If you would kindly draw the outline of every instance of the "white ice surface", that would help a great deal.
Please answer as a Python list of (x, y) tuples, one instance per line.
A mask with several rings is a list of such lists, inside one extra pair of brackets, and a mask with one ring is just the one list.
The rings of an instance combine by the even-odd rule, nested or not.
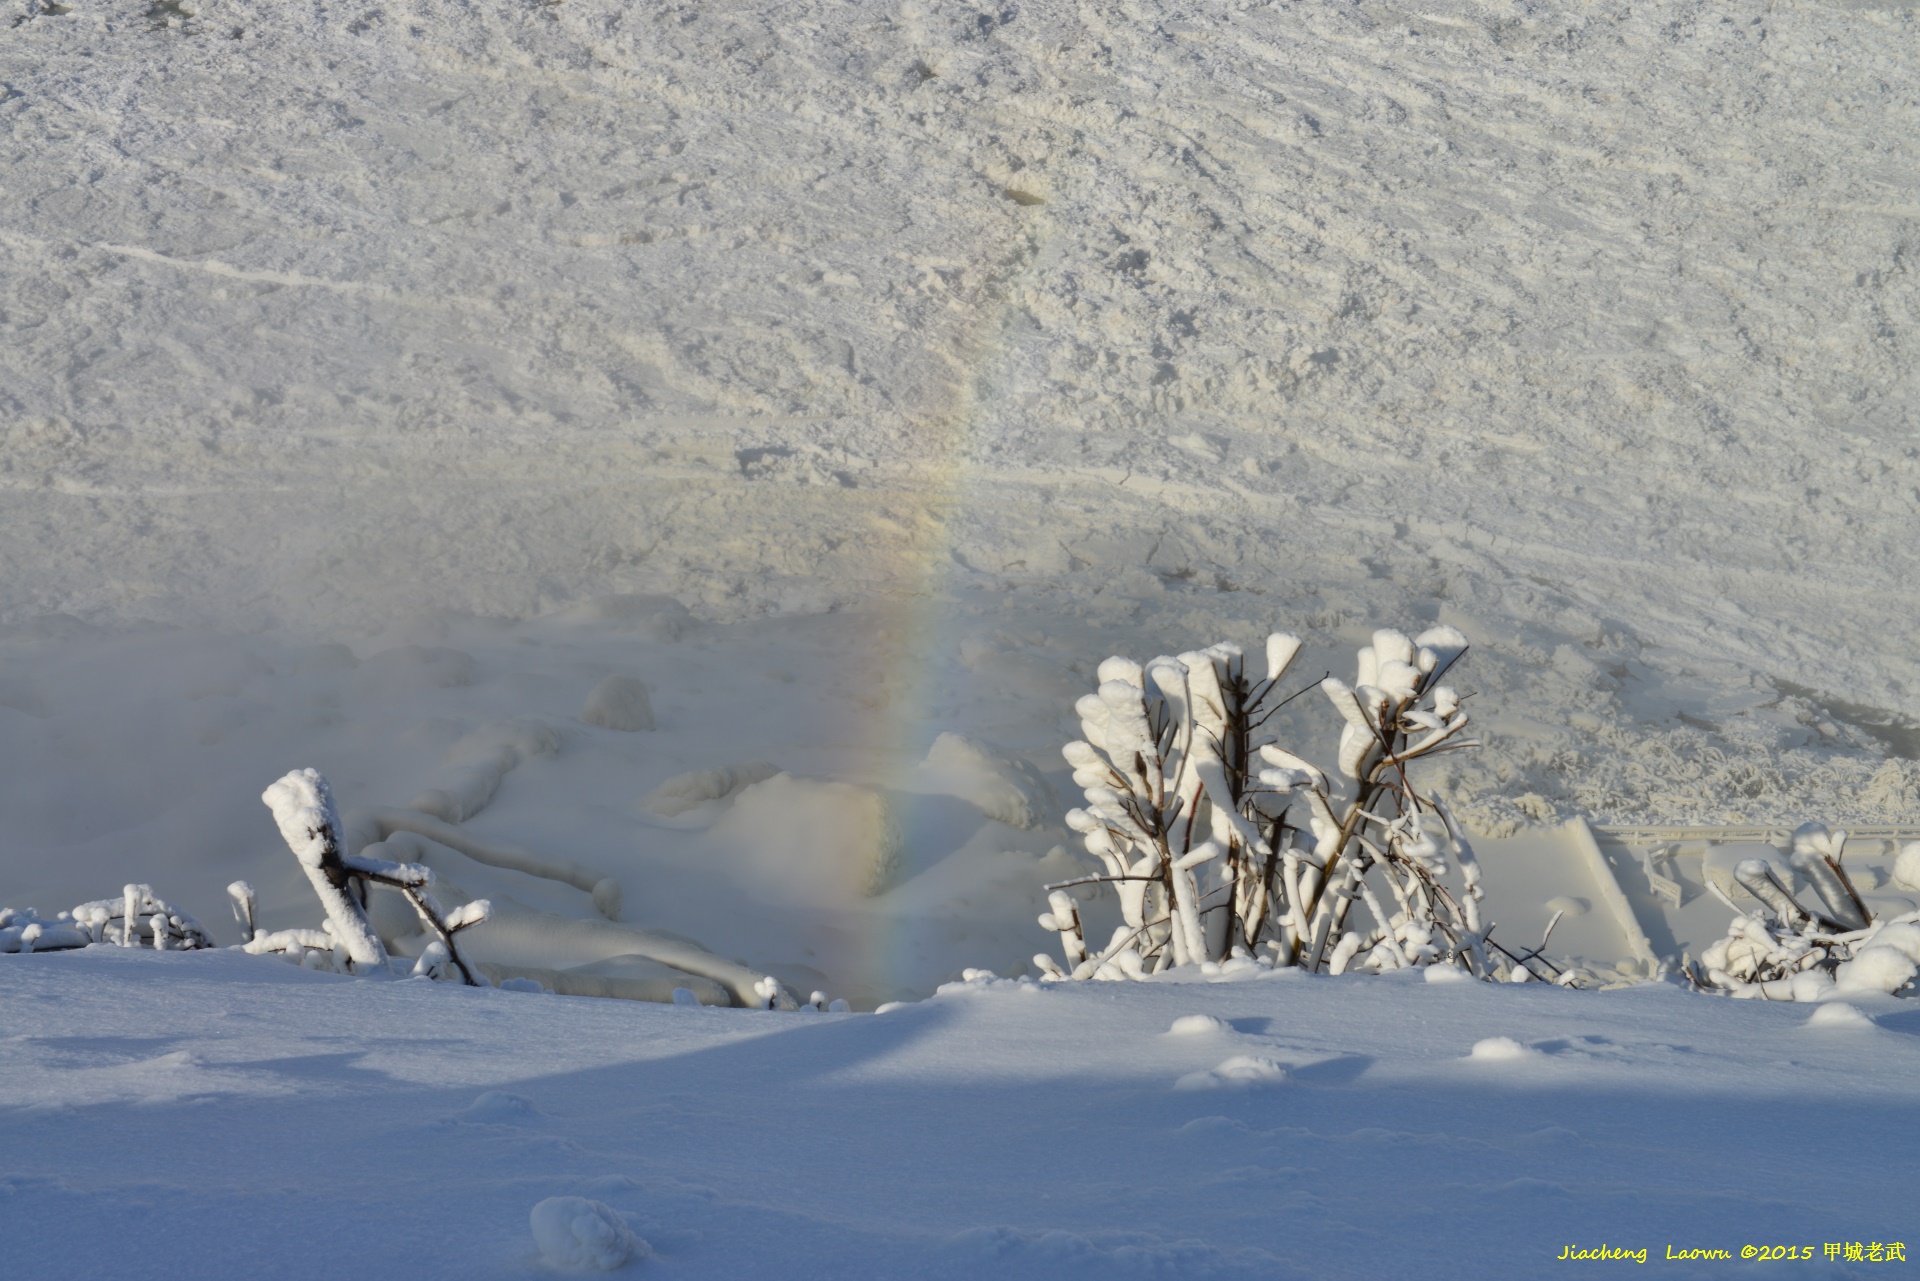
[[(1913, 451), (1917, 324), (1911, 192), (1920, 188), (1920, 19), (1908, 3), (1534, 3), (1446, 0), (1420, 7), (1198, 0), (992, 6), (802, 0), (774, 5), (287, 5), (274, 0), (0, 0), (0, 441), (0, 621), (46, 629), (45, 615), (289, 629), (325, 643), (408, 627), (443, 610), (526, 618), (620, 592), (663, 592), (714, 620), (908, 601), (892, 675), (964, 656), (972, 695), (1019, 687), (1031, 668), (1299, 631), (1317, 673), (1379, 626), (1456, 625), (1472, 638), (1476, 720), (1496, 745), (1455, 769), (1466, 816), (1488, 828), (1547, 818), (1920, 820), (1920, 671), (1900, 605), (1920, 595), (1920, 457)], [(458, 685), (463, 669), (419, 635), (423, 649), (364, 679), (370, 690)], [(39, 713), (46, 673), (0, 664), (0, 703)], [(627, 612), (635, 632), (670, 639), (685, 613)], [(1126, 634), (1069, 645), (1044, 618)]]
[[(1567, 1242), (1721, 1247), (1910, 1237), (1920, 1103), (1920, 1023), (1908, 1002), (1865, 994), (1843, 1028), (1796, 1006), (1695, 996), (1669, 985), (1585, 994), (1545, 986), (1427, 985), (1417, 975), (1040, 987), (979, 979), (882, 1015), (784, 1014), (559, 997), (319, 975), (241, 954), (102, 950), (0, 958), (0, 1211), (9, 1259), (67, 1257), (74, 1241), (130, 1241), (193, 1277), (362, 1276), (372, 1281), (541, 1276), (528, 1210), (551, 1196), (603, 1202), (655, 1250), (633, 1273), (699, 1278), (1200, 1278), (1547, 1277)], [(1863, 1177), (1756, 1179), (1783, 1154), (1836, 1145)], [(1767, 1276), (1879, 1277), (1895, 1269), (1771, 1264)], [(1174, 1019), (1200, 1013), (1228, 1025), (1212, 1036), (1166, 1036)], [(1661, 1264), (1663, 1277), (1743, 1276), (1735, 1264)], [(1472, 1051), (1497, 1036), (1527, 1051), (1488, 1063)], [(1251, 1088), (1176, 1089), (1193, 1072)]]

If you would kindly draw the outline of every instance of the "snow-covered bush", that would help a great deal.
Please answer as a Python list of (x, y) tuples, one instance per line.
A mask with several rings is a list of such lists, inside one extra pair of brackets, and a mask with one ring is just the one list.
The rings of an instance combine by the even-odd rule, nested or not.
[(0, 909), (0, 952), (51, 951), (106, 943), (132, 947), (144, 942), (157, 950), (194, 950), (214, 947), (209, 935), (192, 915), (156, 897), (148, 884), (128, 884), (119, 898), (82, 903), (47, 920), (40, 917), (31, 909)]
[(1705, 975), (1691, 971), (1697, 985), (1744, 998), (1814, 1001), (1833, 991), (1898, 993), (1909, 988), (1920, 969), (1920, 911), (1878, 920), (1855, 889), (1842, 864), (1847, 834), (1814, 822), (1794, 831), (1789, 859), (1792, 869), (1810, 885), (1822, 906), (1817, 910), (1806, 907), (1772, 864), (1761, 858), (1745, 859), (1734, 868), (1734, 881), (1756, 900), (1757, 910), (1744, 910), (1709, 879), (1709, 887), (1735, 910), (1728, 935), (1704, 949), (1700, 965)]
[(472, 901), (448, 913), (429, 892), (434, 874), (425, 864), (394, 862), (347, 852), (342, 840), (342, 825), (327, 780), (313, 769), (291, 771), (261, 795), (328, 915), (321, 929), (292, 929), (263, 934), (252, 932), (252, 892), (240, 881), (229, 888), (249, 937), (243, 946), (250, 953), (282, 952), (298, 956), (305, 964), (309, 954), (328, 957), (333, 968), (348, 972), (385, 972), (389, 965), (385, 947), (365, 912), (371, 885), (381, 885), (400, 892), (435, 937), (415, 963), (414, 974), (439, 978), (450, 968), (468, 985), (482, 985), (457, 950), (456, 934), (488, 919), (491, 905), (485, 900)]
[[(1479, 870), (1461, 830), (1439, 797), (1416, 790), (1409, 767), (1425, 757), (1474, 745), (1461, 736), (1469, 718), (1443, 677), (1468, 647), (1460, 632), (1443, 626), (1413, 638), (1384, 629), (1360, 652), (1354, 685), (1329, 677), (1318, 685), (1343, 721), (1335, 757), (1340, 784), (1264, 729), (1285, 701), (1282, 680), (1302, 647), (1298, 638), (1278, 632), (1267, 639), (1264, 678), (1251, 677), (1243, 651), (1230, 643), (1142, 664), (1117, 656), (1099, 665), (1099, 689), (1077, 702), (1084, 738), (1062, 749), (1088, 802), (1066, 816), (1104, 872), (1053, 886), (1041, 925), (1060, 934), (1065, 966), (1042, 954), (1034, 963), (1048, 977), (1132, 979), (1180, 965), (1265, 962), (1333, 972), (1453, 964), (1485, 978), (1551, 977), (1554, 969), (1534, 956), (1515, 957), (1491, 942), (1479, 919)], [(1090, 946), (1071, 888), (1086, 883), (1112, 887), (1123, 919), (1103, 946)], [(1365, 921), (1349, 920), (1355, 900), (1367, 909)]]

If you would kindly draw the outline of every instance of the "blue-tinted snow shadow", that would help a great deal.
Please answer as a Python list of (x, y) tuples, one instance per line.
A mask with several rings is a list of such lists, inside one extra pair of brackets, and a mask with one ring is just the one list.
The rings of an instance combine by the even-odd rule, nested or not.
[[(1125, 1042), (1101, 1061), (1066, 1065), (1017, 1047), (1031, 1080), (970, 1059), (1007, 1049), (951, 1028), (977, 1002), (1068, 999), (1009, 987), (850, 1018), (658, 1007), (402, 984), (390, 989), (315, 979), (308, 987), (334, 1015), (362, 1000), (417, 1008), (422, 1037), (288, 1037), (296, 1049), (350, 1038), (357, 1049), (215, 1063), (313, 1085), (293, 1095), (75, 1107), (0, 1116), (0, 1216), (22, 1255), (55, 1254), (73, 1239), (140, 1239), (199, 1277), (306, 1271), (384, 1277), (527, 1275), (526, 1209), (549, 1194), (591, 1195), (616, 1206), (659, 1248), (662, 1273), (685, 1276), (1374, 1276), (1407, 1270), (1439, 1277), (1546, 1275), (1570, 1242), (1680, 1247), (1886, 1239), (1897, 1234), (1919, 1160), (1908, 1143), (1920, 1106), (1827, 1093), (1796, 1099), (1674, 1097), (1492, 1065), (1467, 1077), (1443, 1064), (1428, 1079), (1375, 1079), (1364, 1054), (1297, 1064), (1287, 1085), (1176, 1091), (1172, 1077), (1124, 1075)], [(449, 1075), (475, 1070), (474, 1038), (427, 1035), (448, 1028), (529, 1036), (591, 1035), (633, 1042), (632, 1061), (478, 1085), (424, 1084), (369, 1067), (362, 1050), (446, 1047)], [(131, 998), (207, 970), (227, 985), (304, 980), (290, 968), (214, 956), (99, 961), (96, 982), (125, 982)], [(1760, 1178), (1791, 1153), (1844, 1150), (1849, 1177)], [(188, 1037), (45, 1038), (78, 1055), (136, 1045), (149, 1056)], [(1550, 1060), (1608, 1040), (1579, 1035), (1535, 1044)], [(1662, 1263), (1669, 1275), (1740, 1275), (1742, 1265)], [(1849, 1275), (1821, 1262), (1767, 1265), (1769, 1275)], [(214, 998), (239, 1008), (259, 996), (230, 985)], [(1236, 1034), (1260, 1035), (1269, 1018), (1235, 1017)], [(676, 1039), (698, 1048), (644, 1057)], [(983, 1023), (1019, 1034), (1018, 1017)]]
[[(336, 1086), (323, 1093), (222, 1099), (212, 1106), (114, 1105), (63, 1108), (57, 1117), (0, 1117), (0, 1209), (18, 1257), (55, 1257), (77, 1240), (128, 1241), (198, 1278), (352, 1274), (373, 1279), (533, 1275), (526, 1211), (549, 1195), (589, 1195), (620, 1209), (660, 1253), (643, 1268), (676, 1277), (864, 1278), (1375, 1277), (1414, 1269), (1426, 1277), (1549, 1276), (1568, 1243), (1687, 1248), (1898, 1238), (1919, 1164), (1910, 1141), (1920, 1109), (1839, 1095), (1782, 1100), (1651, 1095), (1594, 1086), (1508, 1088), (1511, 1076), (1369, 1085), (1358, 1054), (1297, 1070), (1290, 1085), (1194, 1091), (1092, 1071), (1072, 1079), (998, 1080), (961, 1062), (879, 1075), (871, 1069), (947, 1028), (961, 1007), (941, 1000), (874, 1016), (831, 1017), (638, 1008), (634, 1026), (669, 1036), (673, 1019), (765, 1020), (770, 1032), (669, 1056), (487, 1085), (423, 1085), (379, 1077), (341, 1056), (298, 1056), (271, 1070)], [(1846, 1172), (1823, 1178), (1775, 1177), (1790, 1154), (1844, 1150)], [(1859, 1276), (1822, 1261), (1766, 1264), (1767, 1276)], [(1662, 1263), (1664, 1276), (1741, 1276), (1743, 1265)], [(475, 1105), (489, 1091), (525, 1099), (525, 1108)]]

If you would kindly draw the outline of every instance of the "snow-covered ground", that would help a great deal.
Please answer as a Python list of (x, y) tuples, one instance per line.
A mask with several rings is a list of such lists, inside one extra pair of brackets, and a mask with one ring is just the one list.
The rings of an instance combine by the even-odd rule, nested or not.
[[(615, 922), (578, 887), (435, 853), (440, 879), (501, 909), (471, 943), (491, 963), (643, 977), (617, 925), (678, 936), (866, 1009), (927, 996), (971, 965), (1015, 974), (1043, 947), (1040, 885), (1075, 872), (1062, 745), (1099, 661), (1298, 632), (1302, 681), (1350, 667), (1374, 627), (1458, 626), (1475, 644), (1460, 675), (1484, 748), (1427, 777), (1487, 837), (1560, 821), (1920, 824), (1920, 445), (1916, 445), (1920, 18), (1909, 3), (933, 3), (832, 0), (719, 4), (0, 0), (0, 905), (55, 911), (145, 881), (232, 943), (224, 887), (248, 878), (270, 928), (318, 923), (312, 894), (257, 798), (289, 768), (321, 768), (347, 810), (461, 803), (467, 833), (620, 881)], [(1568, 1243), (1738, 1244), (1897, 1238), (1914, 1094), (1906, 1017), (1887, 1004), (1874, 1031), (1657, 988), (1590, 994), (1287, 979), (1073, 991), (992, 986), (870, 1017), (693, 1010), (319, 977), (259, 958), (90, 953), (1, 959), (0, 1259), (51, 1257), (86, 1231), (153, 1267), (162, 1242), (211, 1276), (347, 1255), (384, 1277), (524, 1269), (534, 1201), (575, 1194), (612, 1205), (688, 1275), (1113, 1274), (1381, 1275), (1533, 1275)], [(1172, 1085), (1242, 1054), (1290, 1066), (1287, 1085), (1194, 1093)], [(1313, 695), (1280, 716), (1290, 742), (1326, 764), (1332, 713)], [(1502, 935), (1537, 938), (1549, 887), (1526, 887)], [(1190, 1012), (1230, 1020), (1234, 1033), (1163, 1039)], [(644, 683), (651, 714), (600, 696), (609, 677)], [(1460, 1061), (1497, 1035), (1540, 1053)]]
[[(1908, 1275), (1912, 1264), (1828, 1261), (1825, 1244), (1901, 1242), (1912, 1257), (1912, 1131), (1920, 1119), (1920, 1015), (1883, 996), (1847, 1019), (1797, 1006), (1711, 1000), (1659, 985), (1605, 994), (1396, 977), (1312, 978), (1284, 971), (1242, 982), (1060, 985), (976, 982), (877, 1016), (757, 1013), (351, 980), (233, 954), (98, 950), (0, 961), (0, 1221), (11, 1275), (64, 1266), (228, 1279), (271, 1276), (506, 1277), (541, 1274), (528, 1213), (549, 1196), (579, 1196), (610, 1206), (654, 1250), (632, 1274), (686, 1277), (1241, 1278), (1522, 1277), (1560, 1275), (1566, 1247), (1646, 1249), (1648, 1269), (1673, 1277)], [(1746, 1246), (1814, 1246), (1814, 1262), (1739, 1263)], [(1667, 1249), (1727, 1249), (1734, 1261), (1667, 1261)]]

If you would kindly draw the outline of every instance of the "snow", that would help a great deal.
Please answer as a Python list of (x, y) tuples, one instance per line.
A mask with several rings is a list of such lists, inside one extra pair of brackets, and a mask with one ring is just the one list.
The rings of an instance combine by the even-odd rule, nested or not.
[(579, 719), (586, 723), (629, 733), (654, 729), (654, 720), (646, 684), (631, 676), (612, 675), (605, 678), (589, 693)]
[(1211, 1069), (1184, 1075), (1175, 1082), (1175, 1088), (1182, 1090), (1253, 1087), (1284, 1083), (1288, 1078), (1287, 1069), (1269, 1057), (1255, 1055), (1233, 1055)]
[[(1466, 633), (1486, 753), (1453, 766), (1484, 831), (1580, 812), (1595, 820), (1916, 822), (1916, 657), (1887, 632), (1920, 583), (1911, 423), (1916, 323), (1901, 195), (1920, 181), (1911, 75), (1920, 25), (1909, 5), (1575, 5), (1446, 0), (1409, 15), (1342, 4), (1164, 0), (1110, 9), (1038, 4), (1003, 12), (887, 2), (636, 9), (604, 0), (454, 9), (410, 0), (371, 11), (216, 0), (156, 20), (139, 0), (5, 0), (0, 132), (12, 216), (0, 237), (7, 514), (0, 550), (0, 620), (26, 630), (148, 622), (298, 634), (318, 668), (387, 635), (363, 684), (427, 697), (475, 678), (464, 642), (429, 634), (444, 613), (623, 624), (657, 642), (706, 621), (879, 608), (890, 652), (865, 662), (869, 697), (958, 652), (974, 695), (1020, 687), (1036, 666), (1293, 631), (1317, 673), (1384, 621), (1419, 618)], [(72, 717), (38, 654), (0, 674), (0, 702)], [(241, 656), (209, 645), (190, 685), (218, 700)], [(241, 707), (211, 703), (191, 733), (226, 733)]]
[[(1083, 877), (1063, 742), (1137, 744), (1143, 730), (1108, 693), (1175, 674), (1108, 655), (1198, 654), (1222, 640), (1311, 686), (1372, 648), (1359, 684), (1396, 689), (1467, 644), (1435, 714), (1469, 710), (1484, 747), (1423, 774), (1473, 831), (1485, 918), (1516, 949), (1541, 936), (1626, 985), (1760, 906), (1736, 872), (1749, 859), (1799, 893), (1832, 841), (1622, 845), (1575, 823), (1856, 828), (1844, 864), (1877, 917), (1920, 907), (1920, 657), (1904, 637), (1920, 587), (1913, 208), (1920, 181), (1920, 16), (1910, 4), (1129, 1), (1125, 3), (274, 4), (258, 0), (0, 0), (0, 910), (0, 1253), (48, 1261), (103, 1239), (198, 1275), (533, 1276), (631, 1232), (686, 1276), (1528, 1275), (1572, 1241), (1885, 1238), (1908, 1218), (1916, 1029), (1895, 988), (1920, 960), (1911, 926), (1884, 926), (1839, 975), (1786, 981), (1815, 1011), (1637, 985), (1597, 994), (1409, 975), (1308, 980), (1239, 965), (1100, 993), (1015, 981), (1071, 914), (1098, 947), (1116, 918)], [(459, 946), (506, 990), (344, 975), (240, 953), (75, 945), (150, 898), (220, 942), (331, 955), (301, 862), (328, 797), (275, 779), (309, 766), (333, 782), (351, 856), (428, 866), (449, 902), (493, 905)], [(1274, 716), (1284, 786), (1337, 771), (1336, 715), (1315, 692)], [(395, 895), (369, 909), (416, 973), (447, 967)], [(1755, 1177), (1836, 1143), (1872, 1180)]]
[(1204, 1036), (1231, 1031), (1231, 1025), (1214, 1016), (1206, 1014), (1191, 1014), (1177, 1017), (1168, 1029), (1169, 1035), (1182, 1036)]
[(602, 1203), (579, 1197), (550, 1197), (535, 1205), (530, 1214), (530, 1229), (545, 1261), (557, 1267), (585, 1271), (614, 1271), (648, 1250), (644, 1242), (635, 1236), (616, 1212)]
[(1473, 1061), (1493, 1063), (1522, 1062), (1539, 1058), (1539, 1051), (1508, 1036), (1498, 1036), (1476, 1041), (1467, 1057)]
[(1855, 1006), (1839, 1001), (1820, 1004), (1806, 1020), (1806, 1027), (1852, 1030), (1870, 1030), (1878, 1026), (1871, 1017)]
[[(1700, 997), (1669, 983), (1582, 993), (1544, 985), (1426, 984), (1409, 974), (1331, 978), (1280, 972), (1127, 986), (976, 980), (881, 1015), (766, 1012), (534, 995), (423, 982), (371, 982), (221, 951), (96, 950), (0, 958), (0, 1200), (11, 1258), (56, 1258), (76, 1240), (138, 1240), (193, 1276), (532, 1277), (545, 1267), (528, 1212), (551, 1197), (597, 1201), (655, 1252), (633, 1270), (679, 1276), (1370, 1277), (1407, 1271), (1439, 1277), (1546, 1275), (1568, 1241), (1648, 1247), (1900, 1239), (1911, 1218), (1912, 1127), (1920, 1106), (1920, 1026), (1907, 1002), (1872, 994), (1849, 1000), (1878, 1031), (1805, 1025), (1805, 1007)], [(1861, 1178), (1755, 1179), (1785, 1152), (1821, 1151), (1840, 1134)], [(1212, 1036), (1166, 1036), (1176, 1017), (1216, 1017), (1232, 1029)], [(1871, 1265), (1824, 1264), (1781, 1275), (1873, 1276)], [(1526, 1049), (1521, 1059), (1466, 1057), (1495, 1037)], [(1282, 1070), (1233, 1087), (1240, 1057)], [(1725, 1264), (1672, 1264), (1675, 1277), (1724, 1276)], [(1175, 1089), (1189, 1073), (1221, 1076), (1216, 1089)]]
[(1861, 991), (1896, 992), (1914, 977), (1919, 967), (1901, 951), (1891, 946), (1867, 946), (1857, 951), (1852, 959), (1840, 965), (1833, 975), (1833, 981), (1839, 992), (1850, 993)]

